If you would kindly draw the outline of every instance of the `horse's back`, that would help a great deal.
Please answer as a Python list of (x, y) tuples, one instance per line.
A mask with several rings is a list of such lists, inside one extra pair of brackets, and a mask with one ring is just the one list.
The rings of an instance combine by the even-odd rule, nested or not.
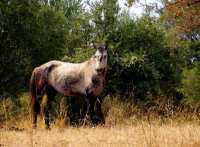
[(59, 66), (55, 67), (49, 74), (48, 81), (49, 79), (49, 84), (53, 86), (56, 90), (65, 95), (74, 95), (75, 93), (78, 94), (84, 94), (85, 90), (84, 79), (85, 77), (83, 72), (84, 64), (82, 63), (74, 63), (64, 62)]
[(52, 60), (52, 61), (47, 62), (39, 66), (39, 68), (43, 68), (56, 67), (62, 65), (64, 62), (56, 60)]
[(45, 83), (52, 87), (57, 91), (65, 95), (71, 96), (77, 94), (81, 95), (86, 93), (86, 89), (90, 88), (92, 93), (96, 96), (100, 94), (102, 92), (104, 85), (105, 76), (103, 75), (100, 76), (93, 67), (91, 62), (85, 61), (87, 62), (77, 63), (64, 62), (60, 61), (54, 60), (46, 63), (34, 69), (37, 71), (37, 78), (40, 84), (38, 85), (44, 85)]

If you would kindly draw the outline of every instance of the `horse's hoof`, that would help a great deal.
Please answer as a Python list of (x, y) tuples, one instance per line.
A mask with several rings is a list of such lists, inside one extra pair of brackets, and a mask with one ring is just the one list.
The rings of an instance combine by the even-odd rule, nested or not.
[(92, 117), (92, 121), (93, 125), (95, 125), (104, 124), (104, 120), (100, 117), (96, 115)]
[(45, 129), (47, 130), (51, 130), (50, 126), (46, 126)]
[(36, 129), (37, 128), (36, 124), (33, 124), (32, 129)]

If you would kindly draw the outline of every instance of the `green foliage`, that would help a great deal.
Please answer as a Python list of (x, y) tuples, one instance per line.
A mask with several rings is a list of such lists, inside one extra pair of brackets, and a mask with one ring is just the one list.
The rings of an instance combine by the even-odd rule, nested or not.
[(1, 78), (0, 85), (0, 91), (1, 95), (4, 94), (10, 94), (17, 93), (25, 84), (24, 77), (27, 73), (28, 70), (30, 70), (30, 56), (28, 56), (28, 52), (29, 46), (28, 38), (31, 36), (32, 32), (30, 32), (31, 24), (34, 20), (33, 16), (35, 15), (35, 11), (37, 11), (39, 6), (34, 1), (32, 6), (28, 2), (24, 1), (18, 1), (16, 0), (11, 2), (5, 1), (1, 1), (0, 10), (0, 16), (1, 20), (0, 27), (1, 30), (0, 35), (0, 60), (1, 67), (0, 74)]
[(103, 0), (101, 1), (96, 1), (89, 4), (91, 9), (92, 21), (95, 25), (93, 29), (94, 33), (94, 39), (97, 41), (108, 40), (112, 37), (115, 32), (117, 28), (117, 24), (118, 22), (117, 18), (119, 15), (119, 11), (120, 9), (117, 0)]
[(0, 73), (1, 78), (0, 85), (0, 94), (8, 95), (12, 95), (17, 93), (27, 85), (30, 74), (32, 68), (49, 60), (61, 57), (63, 55), (66, 44), (66, 21), (64, 16), (61, 11), (56, 11), (54, 8), (47, 5), (42, 5), (37, 1), (24, 1), (15, 0), (11, 1), (0, 1), (0, 16), (1, 20), (0, 27), (1, 30), (0, 35), (0, 61), (1, 66)]
[[(159, 18), (155, 18), (145, 15), (137, 19), (132, 18), (126, 11), (121, 11), (117, 0), (101, 0), (89, 2), (89, 9), (85, 7), (83, 0), (0, 0), (0, 84), (0, 99), (12, 95), (13, 99), (18, 96), (21, 91), (27, 90), (29, 78), (33, 68), (52, 59), (61, 59), (67, 62), (82, 62), (90, 58), (94, 53), (94, 49), (89, 47), (92, 41), (97, 42), (102, 42), (106, 41), (108, 43), (109, 61), (109, 67), (106, 90), (109, 94), (120, 96), (124, 96), (128, 99), (141, 99), (146, 100), (157, 96), (170, 97), (175, 97), (182, 81), (183, 87), (182, 88), (188, 99), (192, 99), (199, 100), (199, 87), (198, 83), (199, 65), (193, 65), (190, 59), (195, 59), (198, 64), (200, 56), (200, 42), (191, 38), (191, 33), (188, 40), (187, 34), (181, 34), (173, 29), (173, 24), (160, 22)], [(184, 68), (183, 77), (180, 76)], [(186, 36), (186, 41), (182, 38)], [(129, 5), (133, 2), (128, 1)], [(199, 33), (197, 29), (195, 33)]]
[(94, 54), (95, 50), (91, 48), (84, 49), (82, 48), (76, 48), (74, 54), (70, 56), (68, 55), (64, 56), (62, 60), (66, 62), (78, 63), (83, 62), (86, 60), (87, 60)]
[(115, 85), (113, 87), (114, 93), (118, 93), (136, 98), (143, 99), (148, 97), (148, 95), (158, 95), (163, 93), (168, 94), (173, 91), (175, 91), (174, 86), (179, 83), (180, 79), (180, 72), (175, 59), (170, 53), (170, 50), (166, 46), (165, 37), (164, 32), (157, 20), (153, 20), (155, 19), (145, 16), (137, 20), (132, 19), (128, 16), (121, 18), (119, 26), (117, 36), (114, 38), (118, 41), (110, 46), (113, 47), (110, 53), (111, 57), (111, 65), (112, 69), (110, 73), (111, 81), (111, 85)]
[(200, 100), (200, 64), (198, 63), (199, 64), (195, 64), (194, 67), (193, 67), (189, 69), (185, 69), (183, 72), (182, 86), (182, 90), (186, 97), (187, 98), (186, 101), (191, 102), (196, 102)]
[(53, 8), (48, 6), (43, 6), (38, 12), (38, 13), (35, 19), (37, 27), (37, 29), (34, 34), (34, 35), (31, 36), (32, 41), (34, 41), (34, 46), (30, 50), (31, 54), (32, 62), (33, 67), (37, 66), (43, 63), (53, 59), (57, 59), (63, 56), (65, 52), (66, 42), (67, 29), (66, 28), (66, 21), (65, 17), (62, 12), (63, 11), (57, 11)]

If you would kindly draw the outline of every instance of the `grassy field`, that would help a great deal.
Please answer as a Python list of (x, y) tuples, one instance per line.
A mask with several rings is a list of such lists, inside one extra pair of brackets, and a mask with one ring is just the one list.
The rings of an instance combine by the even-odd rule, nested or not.
[[(16, 109), (10, 101), (3, 102), (0, 106), (0, 147), (72, 147), (93, 147), (98, 146), (107, 147), (128, 147), (132, 146), (139, 147), (200, 147), (200, 120), (197, 112), (187, 112), (189, 111), (178, 113), (179, 112), (174, 113), (171, 109), (164, 109), (168, 115), (159, 115), (153, 111), (145, 114), (140, 111), (137, 106), (131, 105), (114, 100), (112, 101), (108, 101), (104, 106), (104, 111), (106, 122), (104, 126), (91, 127), (90, 125), (78, 127), (73, 127), (68, 124), (65, 124), (61, 117), (58, 116), (51, 125), (51, 130), (44, 130), (44, 121), (39, 117), (38, 127), (35, 131), (31, 127), (30, 114), (27, 108), (28, 108), (27, 102), (22, 101), (20, 112), (16, 114), (11, 112)], [(23, 100), (28, 100), (25, 96)]]
[(111, 126), (85, 127), (77, 127), (63, 126), (53, 125), (51, 130), (45, 130), (41, 121), (37, 130), (31, 130), (29, 121), (23, 121), (18, 124), (18, 128), (13, 127), (7, 128), (2, 128), (0, 131), (0, 146), (11, 147), (48, 147), (68, 147), (66, 146), (75, 147), (80, 147), (87, 146), (85, 147), (103, 146), (110, 147), (115, 146), (119, 147), (124, 146), (131, 147), (129, 146), (144, 147), (194, 147), (200, 147), (200, 127), (198, 124), (190, 122), (186, 123), (178, 123), (175, 121), (168, 121), (167, 123), (163, 124), (158, 123), (155, 121), (151, 123), (144, 121), (138, 121), (138, 123), (128, 125), (124, 124)]

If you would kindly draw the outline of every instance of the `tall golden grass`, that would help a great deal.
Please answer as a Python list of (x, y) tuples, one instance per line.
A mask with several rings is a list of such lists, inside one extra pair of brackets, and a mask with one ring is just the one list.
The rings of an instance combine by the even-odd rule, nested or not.
[[(96, 127), (88, 126), (73, 127), (65, 123), (64, 119), (59, 115), (51, 125), (51, 130), (44, 130), (44, 122), (41, 116), (38, 123), (38, 127), (35, 131), (31, 127), (30, 115), (28, 109), (24, 108), (18, 113), (11, 112), (11, 110), (16, 109), (12, 105), (11, 101), (4, 101), (1, 105), (1, 109), (0, 114), (2, 118), (0, 124), (0, 146), (17, 147), (44, 147), (68, 147), (66, 146), (75, 147), (83, 147), (106, 146), (110, 147), (114, 146), (119, 147), (123, 146), (148, 147), (200, 147), (200, 131), (199, 118), (197, 113), (175, 113), (170, 109), (165, 110), (168, 115), (161, 115), (157, 113), (154, 113), (154, 110), (144, 113), (137, 106), (130, 103), (123, 103), (115, 99), (107, 98), (106, 102), (104, 105), (104, 112), (106, 120), (105, 125)], [(23, 100), (28, 96), (22, 96), (22, 101), (20, 105), (23, 107), (27, 107), (27, 103)], [(11, 113), (17, 114), (15, 116)], [(168, 107), (169, 103), (165, 106)]]
[(54, 125), (50, 131), (43, 129), (40, 124), (38, 130), (32, 130), (30, 127), (30, 123), (26, 121), (20, 122), (17, 127), (22, 127), (26, 129), (22, 130), (7, 130), (1, 129), (0, 134), (0, 146), (17, 147), (41, 146), (42, 147), (63, 147), (70, 146), (75, 147), (79, 147), (87, 146), (85, 147), (102, 146), (120, 146), (153, 147), (155, 146), (166, 147), (172, 146), (177, 147), (200, 147), (200, 125), (193, 123), (184, 123), (182, 124), (172, 121), (162, 125), (156, 122), (150, 123), (143, 121), (138, 120), (138, 124), (126, 125), (122, 124), (113, 126), (99, 126), (94, 128), (92, 127), (72, 127), (68, 126), (66, 127), (62, 127)]

